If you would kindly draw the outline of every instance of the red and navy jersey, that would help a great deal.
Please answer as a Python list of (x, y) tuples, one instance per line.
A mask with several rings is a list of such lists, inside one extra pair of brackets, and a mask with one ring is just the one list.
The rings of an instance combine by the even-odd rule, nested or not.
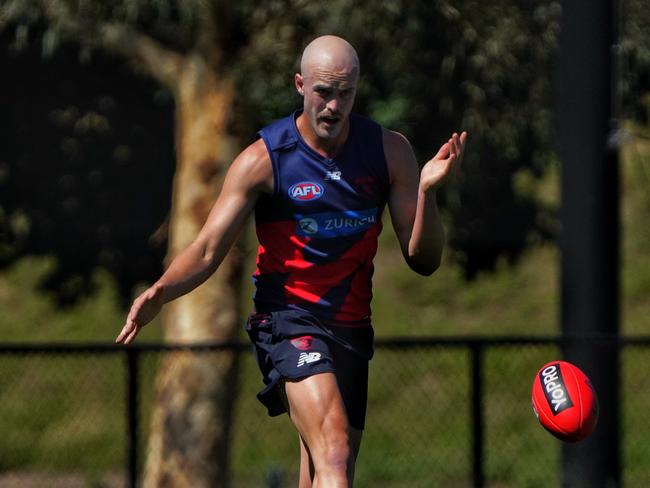
[(382, 129), (377, 123), (355, 114), (351, 114), (348, 138), (340, 152), (333, 160), (323, 157), (307, 145), (298, 132), (295, 121), (299, 111), (274, 123), (258, 132), (266, 146), (272, 163), (274, 179), (274, 192), (259, 199), (255, 208), (256, 231), (259, 241), (257, 269), (253, 277), (256, 287), (254, 301), (258, 313), (290, 309), (307, 310), (322, 320), (343, 325), (370, 325), (371, 280), (378, 237), (382, 229), (381, 216), (388, 198), (389, 178), (383, 147)]

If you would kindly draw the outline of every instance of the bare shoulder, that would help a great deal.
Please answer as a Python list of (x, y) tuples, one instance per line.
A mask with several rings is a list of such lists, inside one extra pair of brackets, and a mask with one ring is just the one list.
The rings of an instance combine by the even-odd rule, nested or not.
[(383, 142), (384, 152), (391, 180), (393, 181), (405, 173), (410, 173), (417, 169), (417, 163), (410, 143), (406, 137), (398, 132), (383, 128)]
[(231, 166), (229, 172), (229, 179), (254, 191), (266, 193), (272, 193), (273, 189), (273, 174), (271, 160), (263, 140), (259, 139), (247, 147), (236, 157)]

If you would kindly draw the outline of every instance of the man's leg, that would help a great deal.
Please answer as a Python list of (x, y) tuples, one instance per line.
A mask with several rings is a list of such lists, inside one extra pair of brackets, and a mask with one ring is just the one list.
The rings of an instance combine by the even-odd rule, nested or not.
[[(304, 444), (304, 449), (308, 462), (304, 464), (308, 467), (313, 465), (313, 478), (312, 488), (346, 488), (351, 486), (354, 469), (355, 451), (354, 444), (360, 442), (360, 437), (352, 433), (334, 373), (321, 373), (296, 381), (286, 381), (284, 385), (291, 419), (297, 429)], [(303, 485), (303, 465), (301, 461), (301, 488)], [(354, 437), (359, 437), (356, 443)], [(308, 475), (310, 470), (305, 470)]]
[(299, 483), (298, 488), (312, 488), (312, 486), (314, 475), (314, 466), (309, 452), (304, 440), (299, 435), (300, 445), (300, 462)]
[[(302, 437), (299, 437), (300, 441), (301, 454), (300, 461), (300, 467), (299, 488), (312, 488), (312, 486), (314, 475), (314, 466), (310, 454)], [(351, 484), (354, 477), (354, 470), (360, 447), (363, 431), (352, 427), (350, 427), (350, 443), (353, 453), (353, 462), (351, 468), (351, 472), (348, 470), (348, 479)]]

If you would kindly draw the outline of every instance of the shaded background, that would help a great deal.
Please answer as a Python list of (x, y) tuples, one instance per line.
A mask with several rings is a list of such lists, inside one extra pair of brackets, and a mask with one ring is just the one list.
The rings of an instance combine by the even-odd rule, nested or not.
[[(234, 38), (223, 42), (237, 53), (230, 66), (237, 84), (233, 128), (242, 146), (253, 140), (255, 130), (300, 105), (290, 82), (301, 48), (317, 32), (340, 32), (356, 46), (363, 61), (363, 76), (356, 109), (409, 136), (422, 162), (433, 154), (451, 131), (463, 127), (473, 135), (461, 183), (449, 191), (443, 204), (449, 216), (452, 246), (466, 276), (472, 279), (481, 269), (492, 269), (500, 254), (514, 262), (528, 243), (553, 236), (553, 212), (514, 185), (516, 175), (536, 181), (552, 162), (551, 113), (551, 63), (560, 10), (556, 1), (529, 6), (503, 1), (507, 16), (496, 5), (486, 12), (469, 3), (453, 6), (444, 2), (366, 3), (339, 2), (327, 9), (304, 7), (282, 22), (276, 12), (234, 12)], [(3, 34), (3, 110), (6, 114), (2, 148), (3, 265), (27, 254), (55, 254), (58, 265), (45, 284), (65, 301), (90, 291), (89, 271), (100, 265), (116, 276), (122, 294), (128, 298), (137, 280), (154, 280), (160, 271), (160, 245), (164, 243), (164, 228), (147, 249), (146, 244), (167, 215), (173, 166), (173, 99), (164, 89), (132, 72), (125, 63), (92, 46), (85, 51), (53, 28), (36, 24), (5, 27)], [(169, 42), (176, 32), (155, 30), (162, 14), (142, 8), (137, 27)], [(191, 27), (178, 22), (176, 49), (189, 49)], [(268, 41), (269, 31), (280, 32), (280, 38)]]

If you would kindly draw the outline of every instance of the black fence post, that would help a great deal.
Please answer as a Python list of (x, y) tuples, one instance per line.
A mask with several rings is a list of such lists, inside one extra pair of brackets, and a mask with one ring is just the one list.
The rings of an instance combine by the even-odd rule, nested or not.
[(471, 408), (473, 429), (472, 430), (472, 451), (473, 473), (473, 483), (475, 488), (481, 488), (484, 486), (483, 451), (483, 434), (484, 428), (482, 404), (482, 398), (483, 394), (482, 387), (482, 346), (480, 342), (470, 342), (471, 354), (471, 380), (470, 384), (471, 392), (470, 391), (472, 404)]
[(137, 488), (138, 466), (138, 395), (139, 353), (138, 349), (130, 347), (126, 349), (127, 369), (127, 427), (128, 431), (127, 442), (127, 458), (126, 462), (127, 476), (127, 486), (133, 488)]
[[(574, 0), (562, 2), (562, 21), (557, 69), (557, 130), (562, 167), (561, 190), (561, 327), (563, 335), (573, 337), (600, 335), (615, 339), (620, 329), (620, 200), (618, 155), (620, 139), (617, 117), (617, 71), (619, 1)], [(599, 396), (601, 409), (599, 423), (593, 434), (584, 442), (562, 445), (563, 486), (569, 488), (607, 488), (621, 486), (621, 461), (618, 383), (620, 374), (617, 348), (586, 341), (574, 341), (564, 345), (564, 359), (575, 363), (589, 376)]]

